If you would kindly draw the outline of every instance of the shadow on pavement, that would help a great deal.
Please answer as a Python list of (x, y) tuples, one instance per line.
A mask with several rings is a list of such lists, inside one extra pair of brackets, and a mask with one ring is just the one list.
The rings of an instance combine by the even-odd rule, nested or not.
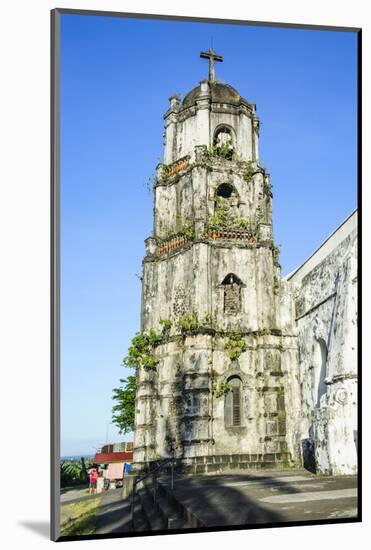
[(238, 475), (214, 477), (192, 478), (182, 480), (175, 484), (173, 491), (178, 500), (194, 513), (210, 527), (234, 526), (267, 523), (277, 523), (285, 521), (284, 516), (278, 512), (265, 507), (258, 503), (258, 499), (246, 494), (246, 485), (244, 490), (237, 487), (231, 487), (225, 484), (237, 482), (254, 482), (263, 483), (277, 489), (284, 487), (287, 493), (301, 492), (287, 483), (281, 482), (270, 476)]
[(123, 499), (119, 490), (117, 494), (105, 495), (99, 508), (97, 514), (97, 524), (95, 534), (116, 533), (123, 533), (131, 531), (131, 498)]

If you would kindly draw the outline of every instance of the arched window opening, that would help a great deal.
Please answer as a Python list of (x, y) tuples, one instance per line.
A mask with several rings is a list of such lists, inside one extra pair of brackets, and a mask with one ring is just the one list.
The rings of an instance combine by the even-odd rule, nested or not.
[(313, 372), (314, 376), (313, 385), (313, 397), (315, 406), (318, 407), (320, 406), (320, 401), (322, 396), (326, 394), (327, 388), (325, 381), (327, 373), (327, 346), (325, 342), (322, 338), (315, 341), (314, 358), (314, 367)]
[(215, 155), (224, 158), (227, 160), (233, 160), (234, 151), (232, 133), (231, 129), (225, 126), (222, 126), (217, 129), (215, 133), (213, 143)]
[(227, 381), (229, 386), (229, 391), (225, 395), (225, 422), (226, 426), (234, 427), (238, 427), (242, 425), (242, 381), (238, 376), (234, 376)]
[(221, 197), (225, 199), (231, 199), (233, 194), (235, 194), (235, 191), (232, 185), (227, 183), (224, 183), (218, 186), (216, 193), (217, 197)]
[(217, 188), (215, 192), (215, 202), (214, 219), (215, 223), (221, 227), (231, 227), (239, 217), (239, 197), (234, 187), (229, 183), (222, 183)]
[(224, 288), (224, 313), (232, 315), (241, 312), (241, 289), (243, 285), (242, 281), (234, 274), (230, 273), (223, 279), (222, 285)]

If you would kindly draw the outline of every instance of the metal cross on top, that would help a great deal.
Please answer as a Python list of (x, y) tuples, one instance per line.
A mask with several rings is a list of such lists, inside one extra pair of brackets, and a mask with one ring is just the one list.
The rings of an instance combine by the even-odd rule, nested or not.
[(220, 55), (219, 55), (214, 52), (213, 48), (210, 48), (210, 50), (205, 52), (200, 52), (200, 57), (209, 59), (209, 81), (214, 81), (215, 79), (215, 74), (214, 61), (218, 61), (222, 62), (224, 58)]

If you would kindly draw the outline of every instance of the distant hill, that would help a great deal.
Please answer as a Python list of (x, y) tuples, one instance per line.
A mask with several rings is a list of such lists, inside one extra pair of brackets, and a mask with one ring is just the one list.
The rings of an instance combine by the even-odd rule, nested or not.
[(79, 460), (82, 458), (87, 459), (93, 459), (95, 455), (93, 454), (89, 454), (83, 455), (85, 454), (81, 454), (79, 455), (61, 456), (60, 459), (61, 461), (70, 460), (70, 461)]

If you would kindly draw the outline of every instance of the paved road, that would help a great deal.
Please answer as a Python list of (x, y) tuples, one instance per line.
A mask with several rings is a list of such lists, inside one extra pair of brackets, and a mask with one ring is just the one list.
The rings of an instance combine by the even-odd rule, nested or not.
[(84, 485), (80, 486), (66, 488), (62, 488), (60, 494), (60, 501), (63, 505), (64, 502), (73, 501), (82, 497), (87, 496), (89, 495), (88, 490), (88, 485)]
[(83, 501), (97, 498), (97, 496), (101, 496), (104, 494), (121, 493), (120, 489), (114, 489), (106, 491), (96, 494), (89, 494), (86, 490), (82, 490), (71, 493), (66, 494), (62, 494), (60, 500), (61, 505), (76, 503)]
[(357, 516), (357, 476), (328, 477), (313, 475), (304, 470), (282, 471), (248, 474), (238, 474), (214, 476), (196, 476), (175, 480), (174, 491), (177, 498), (187, 506), (202, 520), (209, 526), (234, 525), (241, 525), (295, 521), (320, 520), (339, 518), (352, 518)]

